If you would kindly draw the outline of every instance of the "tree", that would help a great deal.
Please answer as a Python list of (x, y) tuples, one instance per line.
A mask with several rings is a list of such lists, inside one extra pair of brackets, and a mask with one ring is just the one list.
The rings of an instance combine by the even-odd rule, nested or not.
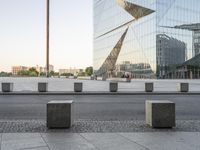
[(24, 70), (18, 71), (17, 75), (21, 76), (25, 76), (36, 77), (40, 74), (39, 73), (35, 68), (31, 68), (28, 70)]
[(8, 77), (12, 76), (12, 73), (2, 72), (0, 72), (0, 77)]
[(89, 66), (91, 67), (87, 67), (85, 70), (85, 72), (87, 76), (91, 76), (93, 73), (93, 67)]
[(63, 76), (67, 76), (65, 77), (73, 76), (73, 74), (71, 73), (64, 73), (60, 75)]
[(80, 72), (79, 71), (78, 76), (86, 76), (86, 73), (84, 72)]
[(39, 74), (39, 72), (35, 69), (37, 68), (33, 68), (33, 67), (29, 69), (30, 73), (29, 71), (30, 75), (31, 76), (38, 76)]
[(40, 75), (41, 76), (46, 76), (46, 73), (45, 72), (41, 72)]
[(22, 76), (29, 76), (29, 72), (30, 73), (28, 70), (20, 70), (22, 71), (18, 71), (17, 74), (17, 75)]
[(59, 76), (59, 73), (57, 72), (51, 71), (50, 74), (50, 76)]

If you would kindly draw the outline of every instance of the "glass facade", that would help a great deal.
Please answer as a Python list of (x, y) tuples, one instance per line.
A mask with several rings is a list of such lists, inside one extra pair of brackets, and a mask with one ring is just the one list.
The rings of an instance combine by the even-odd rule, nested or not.
[(127, 74), (133, 78), (164, 78), (175, 69), (189, 59), (196, 56), (200, 53), (200, 1), (198, 0), (94, 0), (94, 55), (93, 60), (94, 64), (94, 73), (96, 76), (115, 77), (125, 77)]

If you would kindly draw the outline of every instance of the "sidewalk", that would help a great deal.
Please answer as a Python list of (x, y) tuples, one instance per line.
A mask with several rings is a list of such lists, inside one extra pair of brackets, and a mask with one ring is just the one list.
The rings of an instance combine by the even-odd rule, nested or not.
[(200, 150), (200, 132), (145, 132), (123, 133), (63, 133), (59, 133), (4, 133), (0, 134), (1, 136), (1, 150), (60, 150)]

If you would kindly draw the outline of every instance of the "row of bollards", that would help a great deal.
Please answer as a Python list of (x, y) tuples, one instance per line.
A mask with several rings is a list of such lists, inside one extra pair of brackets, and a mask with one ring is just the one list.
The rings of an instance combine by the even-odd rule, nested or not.
[[(175, 103), (171, 102), (172, 101), (161, 100), (151, 101), (147, 100), (145, 104), (146, 122), (146, 124), (154, 128), (171, 128), (176, 126), (175, 111)], [(47, 105), (47, 127), (50, 128), (70, 128), (74, 123), (74, 104), (73, 100), (62, 101), (58, 100), (60, 101), (50, 101)]]
[[(13, 88), (14, 84), (12, 83), (2, 83), (2, 92), (12, 92), (13, 90)], [(48, 83), (46, 82), (39, 82), (38, 85), (38, 92), (48, 92)], [(178, 86), (178, 91), (181, 92), (188, 92), (189, 90), (189, 83), (179, 83)], [(82, 92), (83, 90), (83, 83), (81, 82), (75, 82), (74, 85), (74, 92)], [(154, 90), (154, 83), (152, 82), (148, 82), (146, 83), (145, 84), (145, 92), (153, 92)], [(112, 92), (117, 92), (118, 90), (118, 82), (110, 82), (109, 87), (109, 91)]]

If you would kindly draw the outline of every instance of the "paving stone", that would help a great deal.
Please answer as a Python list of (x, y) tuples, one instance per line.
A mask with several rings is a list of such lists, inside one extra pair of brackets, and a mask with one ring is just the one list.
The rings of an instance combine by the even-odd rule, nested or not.
[(42, 136), (44, 140), (48, 143), (55, 142), (53, 143), (60, 142), (85, 142), (85, 141), (79, 134), (75, 133), (66, 133), (68, 134), (64, 133), (41, 133)]
[[(149, 148), (147, 149), (158, 150), (193, 150), (198, 150), (196, 149), (199, 145), (198, 142), (193, 143), (193, 145), (190, 145), (186, 143), (187, 139), (187, 132), (184, 136), (182, 133), (178, 132), (154, 132), (152, 133), (118, 133), (121, 135), (131, 140), (132, 141), (144, 146), (145, 147)], [(198, 140), (200, 140), (200, 136), (199, 135)], [(196, 147), (196, 148), (195, 149), (193, 148)], [(194, 134), (196, 133), (191, 133)], [(191, 138), (190, 135), (189, 137)]]
[(145, 150), (145, 148), (133, 142), (131, 142), (123, 137), (115, 133), (82, 133), (80, 134), (96, 147), (99, 149), (113, 150), (118, 149), (127, 149), (128, 147), (128, 150), (132, 148), (133, 149), (134, 147), (134, 150)]
[(57, 143), (52, 142), (47, 144), (49, 145), (47, 146), (49, 146), (51, 150), (97, 150), (93, 145), (87, 142), (55, 142)]
[[(42, 137), (35, 134), (32, 135), (28, 134), (23, 135), (23, 133), (13, 133), (13, 137), (12, 138), (12, 134), (3, 134), (2, 139), (1, 150), (14, 150), (30, 148), (35, 148), (43, 146), (47, 146), (43, 139), (42, 138)], [(18, 137), (19, 135), (19, 139)]]
[(18, 139), (18, 140), (23, 139), (39, 138), (42, 136), (38, 133), (3, 133), (2, 136), (2, 142), (15, 140)]
[(22, 149), (25, 150), (49, 150), (49, 148), (45, 146), (46, 147), (40, 147), (32, 148)]

